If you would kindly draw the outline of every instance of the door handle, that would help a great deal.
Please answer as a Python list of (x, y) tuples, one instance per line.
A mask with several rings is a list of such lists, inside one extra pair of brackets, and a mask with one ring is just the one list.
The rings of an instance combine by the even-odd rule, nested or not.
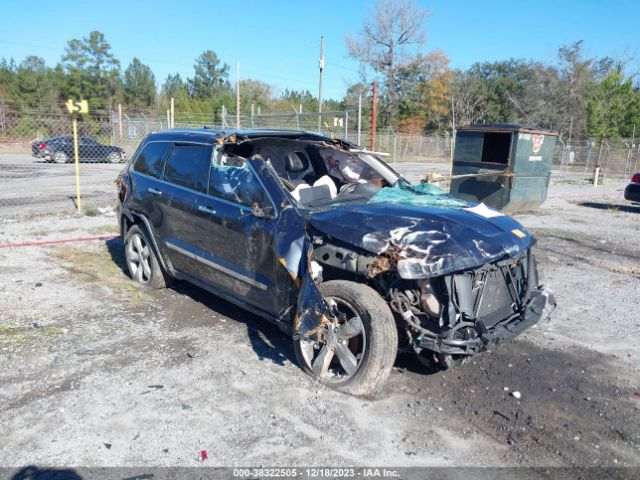
[(154, 195), (160, 195), (163, 193), (159, 190), (151, 187), (147, 189), (148, 192)]
[(209, 214), (215, 215), (216, 213), (216, 211), (210, 208), (203, 205), (199, 205), (198, 208), (199, 211)]

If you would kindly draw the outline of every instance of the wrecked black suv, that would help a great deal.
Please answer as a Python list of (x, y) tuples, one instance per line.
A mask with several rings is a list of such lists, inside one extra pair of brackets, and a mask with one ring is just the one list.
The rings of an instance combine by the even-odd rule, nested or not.
[(128, 268), (132, 279), (150, 288), (162, 288), (173, 278), (186, 280), (270, 320), (293, 337), (295, 353), (303, 370), (321, 382), (352, 394), (372, 394), (388, 375), (400, 346), (435, 364), (446, 368), (513, 336), (539, 321), (551, 294), (539, 285), (535, 259), (531, 251), (535, 239), (516, 221), (482, 205), (474, 205), (455, 199), (432, 185), (411, 185), (373, 153), (344, 141), (304, 132), (280, 131), (222, 131), (204, 129), (163, 131), (147, 135), (118, 179), (121, 225)]

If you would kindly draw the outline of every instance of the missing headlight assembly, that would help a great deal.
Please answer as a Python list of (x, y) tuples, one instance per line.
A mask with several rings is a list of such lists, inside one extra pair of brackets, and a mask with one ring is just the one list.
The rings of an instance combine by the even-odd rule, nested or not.
[(539, 286), (535, 259), (530, 250), (521, 256), (481, 267), (477, 269), (425, 280), (412, 281), (400, 280), (389, 288), (388, 296), (391, 309), (406, 322), (407, 335), (415, 352), (422, 355), (424, 350), (439, 354), (460, 358), (478, 353), (501, 341), (518, 335), (540, 319), (546, 302), (555, 307), (555, 301), (550, 291)]

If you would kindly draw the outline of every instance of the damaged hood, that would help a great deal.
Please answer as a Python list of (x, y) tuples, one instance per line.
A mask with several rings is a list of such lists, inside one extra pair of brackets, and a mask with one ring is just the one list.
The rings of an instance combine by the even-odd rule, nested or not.
[(471, 208), (464, 206), (429, 206), (371, 202), (366, 204), (350, 205), (340, 205), (330, 210), (310, 214), (309, 222), (314, 228), (324, 234), (378, 255), (390, 255), (397, 261), (397, 268), (401, 278), (414, 279), (445, 275), (458, 271), (473, 269), (506, 258), (515, 256), (527, 250), (536, 240), (514, 219), (480, 205)]

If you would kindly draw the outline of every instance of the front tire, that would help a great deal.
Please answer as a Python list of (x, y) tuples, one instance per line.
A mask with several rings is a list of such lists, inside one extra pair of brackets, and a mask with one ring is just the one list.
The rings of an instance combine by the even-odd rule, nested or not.
[(159, 263), (146, 231), (137, 225), (133, 225), (126, 233), (124, 242), (126, 263), (130, 276), (135, 282), (148, 289), (158, 289), (167, 287), (167, 279)]
[(339, 316), (335, 323), (326, 326), (326, 330), (322, 343), (297, 337), (294, 341), (294, 350), (298, 361), (303, 371), (321, 383), (346, 393), (358, 396), (376, 394), (389, 374), (396, 359), (398, 344), (397, 329), (393, 315), (387, 304), (377, 292), (368, 286), (350, 281), (336, 280), (320, 284), (319, 289), (327, 302), (336, 306)]
[(119, 153), (115, 152), (113, 152), (109, 154), (106, 159), (108, 163), (120, 163), (122, 158), (122, 157)]

